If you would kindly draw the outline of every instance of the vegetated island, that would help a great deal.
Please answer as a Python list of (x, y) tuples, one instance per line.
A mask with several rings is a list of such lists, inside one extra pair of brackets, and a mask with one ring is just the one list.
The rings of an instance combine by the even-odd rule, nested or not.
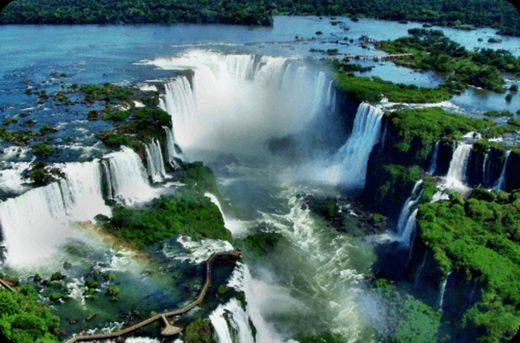
[[(393, 109), (385, 112), (386, 134), (384, 147), (376, 149), (371, 157), (366, 189), (361, 200), (369, 208), (387, 215), (398, 210), (417, 179), (425, 179), (418, 214), (416, 247), (423, 246), (432, 254), (433, 266), (430, 272), (442, 279), (452, 273), (451, 279), (466, 285), (474, 285), (477, 295), (472, 306), (459, 312), (447, 311), (443, 314), (420, 296), (403, 295), (391, 278), (378, 277), (372, 284), (374, 292), (383, 296), (386, 310), (398, 323), (397, 327), (382, 326), (378, 335), (398, 341), (416, 338), (420, 341), (443, 338), (448, 327), (452, 339), (464, 332), (469, 332), (472, 337), (490, 341), (512, 338), (519, 326), (518, 303), (518, 250), (518, 193), (492, 192), (476, 189), (466, 201), (456, 194), (451, 194), (449, 200), (430, 203), (436, 188), (435, 179), (426, 173), (435, 143), (439, 142), (441, 149), (449, 149), (469, 131), (481, 133), (483, 139), (474, 143), (475, 154), (490, 151), (503, 163), (506, 147), (485, 140), (519, 130), (519, 124), (513, 119), (506, 125), (497, 125), (488, 117), (511, 115), (503, 113), (489, 113), (485, 119), (468, 118), (436, 108)], [(219, 195), (211, 170), (199, 163), (189, 164), (178, 161), (179, 167), (175, 172), (176, 179), (189, 185), (173, 195), (155, 199), (146, 208), (132, 209), (116, 206), (112, 218), (98, 216), (98, 221), (103, 230), (138, 249), (157, 244), (180, 233), (197, 239), (208, 238), (231, 239), (218, 210), (204, 195), (207, 191)], [(73, 95), (79, 93), (85, 104), (102, 104), (84, 115), (91, 120), (101, 120), (114, 123), (112, 129), (98, 132), (97, 137), (109, 147), (129, 146), (140, 155), (149, 139), (164, 139), (163, 126), (171, 124), (168, 114), (157, 108), (158, 93), (143, 93), (130, 87), (106, 84), (102, 85), (72, 85), (69, 89), (48, 95), (42, 91), (34, 92), (39, 101), (56, 101), (67, 108)], [(447, 87), (429, 88), (400, 85), (391, 82), (346, 74), (338, 68), (336, 85), (350, 100), (378, 102), (385, 96), (391, 101), (425, 103), (450, 99), (451, 93)], [(33, 164), (44, 163), (48, 157), (59, 152), (46, 144), (42, 137), (55, 134), (51, 127), (35, 131), (18, 133), (3, 128), (2, 138), (21, 145), (30, 144), (38, 160)], [(66, 301), (68, 296), (63, 289), (57, 291), (54, 284), (62, 277), (56, 273), (49, 281), (34, 276), (34, 284), (50, 302)], [(242, 244), (257, 254), (264, 254), (282, 238), (266, 233), (247, 237)], [(93, 296), (104, 296), (117, 299), (117, 288), (106, 289), (106, 294), (96, 294), (95, 290), (108, 275), (95, 275), (85, 278), (87, 290)], [(42, 327), (42, 332), (32, 331), (29, 324), (16, 326), (20, 335), (53, 335), (58, 327), (52, 319)], [(185, 342), (191, 342), (187, 337), (198, 337), (194, 325), (207, 337), (211, 337), (211, 325), (206, 321), (195, 321), (186, 328)], [(50, 178), (39, 179), (43, 185), (61, 176), (44, 167), (41, 173), (51, 172)], [(0, 317), (8, 323), (0, 329), (5, 336), (13, 334), (8, 328), (10, 317)], [(340, 338), (326, 332), (321, 339), (340, 343)], [(510, 149), (510, 157), (520, 161), (520, 149)], [(31, 297), (19, 301), (30, 310)], [(302, 338), (301, 342), (315, 342), (316, 337)], [(146, 106), (142, 107), (132, 106), (136, 101)], [(500, 269), (493, 269), (494, 261), (500, 265)]]
[[(505, 92), (503, 73), (519, 75), (520, 60), (506, 51), (485, 49), (468, 52), (438, 31), (415, 29), (410, 31), (410, 36), (391, 41), (377, 43), (378, 47), (390, 53), (411, 53), (412, 56), (398, 58), (396, 63), (421, 70), (432, 70), (446, 74), (446, 81), (435, 89), (393, 83), (376, 77), (355, 76), (349, 60), (334, 62), (336, 85), (354, 104), (365, 101), (377, 104), (385, 98), (392, 102), (417, 103), (413, 108), (385, 108), (383, 145), (377, 145), (370, 157), (365, 190), (360, 199), (367, 209), (391, 217), (398, 215), (404, 202), (418, 180), (423, 180), (417, 216), (417, 233), (409, 253), (410, 265), (399, 277), (377, 272), (372, 283), (373, 291), (384, 299), (381, 310), (396, 321), (378, 326), (376, 336), (388, 341), (405, 341), (455, 340), (496, 341), (511, 339), (517, 334), (520, 323), (518, 309), (520, 288), (519, 259), (519, 226), (520, 221), (518, 183), (512, 180), (507, 192), (483, 190), (482, 162), (487, 158), (491, 167), (487, 172), (499, 176), (508, 155), (514, 165), (520, 158), (520, 148), (502, 145), (488, 140), (510, 134), (518, 134), (520, 127), (512, 112), (504, 111), (490, 111), (483, 113), (483, 120), (448, 112), (438, 107), (421, 107), (420, 103), (433, 103), (446, 100), (470, 86), (478, 86), (492, 91)], [(449, 199), (431, 202), (437, 188), (435, 175), (445, 175), (454, 146), (469, 132), (475, 132), (469, 167), (469, 181), (475, 188), (466, 199), (454, 192), (449, 194)], [(438, 298), (439, 286), (449, 280), (452, 289), (445, 297), (450, 306), (439, 311)], [(441, 154), (437, 174), (433, 175), (428, 171), (436, 145)], [(403, 289), (402, 281), (410, 282), (411, 277), (414, 291)], [(493, 122), (494, 118), (506, 118), (499, 124)], [(509, 94), (515, 94), (517, 89), (508, 89)]]
[[(505, 86), (504, 73), (520, 78), (520, 57), (516, 57), (506, 50), (480, 49), (469, 52), (459, 44), (450, 40), (440, 30), (410, 29), (408, 36), (391, 41), (380, 41), (375, 43), (376, 47), (390, 54), (398, 54), (391, 60), (396, 64), (422, 71), (435, 71), (446, 79), (440, 86), (434, 88), (420, 87), (413, 85), (398, 84), (375, 77), (364, 77), (353, 73), (367, 71), (359, 65), (353, 64), (351, 58), (347, 56), (340, 60), (337, 56), (333, 58), (332, 66), (336, 70), (335, 77), (337, 87), (345, 92), (351, 100), (377, 102), (386, 97), (390, 102), (415, 103), (435, 103), (450, 99), (453, 95), (460, 94), (469, 87), (479, 87), (487, 90), (506, 94), (505, 100), (509, 101), (518, 93), (518, 87), (514, 84), (508, 87)], [(488, 111), (486, 117), (512, 116), (512, 113), (496, 112)], [(406, 54), (400, 58), (399, 54)]]
[[(506, 50), (495, 50), (487, 48), (468, 51), (461, 45), (452, 41), (440, 30), (410, 29), (407, 36), (391, 41), (376, 42), (376, 47), (390, 54), (410, 53), (412, 57), (398, 57), (393, 61), (397, 64), (419, 70), (429, 70), (441, 73), (447, 77), (446, 81), (443, 86), (453, 93), (460, 93), (470, 85), (497, 92), (505, 92), (503, 73), (508, 73), (520, 78), (520, 58), (516, 57)], [(510, 88), (510, 93), (517, 93), (517, 86)]]
[(501, 34), (520, 35), (520, 16), (512, 3), (504, 0), (452, 1), (447, 4), (442, 0), (417, 0), (412, 2), (403, 0), (390, 0), (386, 1), (372, 0), (362, 1), (340, 0), (328, 1), (294, 0), (269, 1), (263, 0), (238, 0), (216, 1), (195, 0), (191, 1), (181, 0), (150, 0), (137, 2), (126, 0), (112, 1), (90, 0), (64, 1), (42, 0), (16, 0), (11, 3), (0, 16), (0, 23), (33, 24), (81, 24), (92, 23), (115, 24), (168, 23), (188, 22), (193, 23), (213, 23), (255, 25), (272, 25), (272, 15), (287, 15), (350, 16), (355, 20), (360, 17), (367, 17), (399, 21), (417, 21), (463, 29), (488, 26), (498, 29)]
[[(174, 239), (180, 235), (187, 236), (194, 240), (209, 239), (231, 240), (231, 233), (226, 229), (219, 209), (205, 194), (210, 193), (221, 199), (213, 172), (200, 162), (187, 163), (177, 159), (173, 165), (164, 163), (172, 179), (185, 185), (172, 194), (162, 196), (139, 208), (130, 208), (109, 199), (105, 200), (114, 206), (111, 218), (101, 215), (96, 216), (97, 225), (104, 235), (108, 235), (117, 243), (153, 258), (153, 249), (160, 249), (165, 240)], [(117, 149), (127, 146), (143, 157), (146, 144), (155, 139), (165, 143), (165, 127), (171, 127), (171, 119), (167, 113), (158, 108), (158, 91), (144, 92), (133, 86), (122, 86), (106, 83), (101, 85), (89, 84), (80, 85), (72, 84), (48, 95), (44, 90), (32, 90), (26, 94), (35, 97), (36, 101), (64, 108), (80, 104), (83, 108), (82, 116), (91, 121), (105, 121), (111, 128), (97, 133), (97, 137), (109, 148)], [(60, 320), (47, 305), (52, 305), (59, 314), (59, 305), (68, 303), (71, 297), (70, 290), (66, 288), (67, 277), (58, 270), (48, 277), (37, 274), (22, 281), (7, 275), (0, 275), (10, 288), (0, 286), (0, 340), (16, 342), (58, 342), (63, 335), (60, 325)], [(11, 130), (9, 126), (17, 124), (17, 119), (10, 117), (0, 131), (0, 139), (19, 146), (30, 146), (32, 154), (36, 157), (26, 176), (32, 181), (34, 186), (43, 186), (59, 180), (62, 176), (59, 169), (53, 167), (49, 160), (62, 152), (46, 141), (59, 130), (50, 127), (37, 130)], [(113, 272), (91, 271), (84, 275), (83, 294), (87, 300), (106, 299), (113, 303), (120, 301), (120, 282)], [(192, 343), (211, 340), (213, 329), (209, 320), (191, 319), (185, 324), (183, 337), (185, 342)], [(211, 294), (216, 293), (224, 300), (234, 296), (245, 306), (243, 293), (216, 283), (210, 289)], [(133, 313), (124, 321), (133, 322), (146, 319), (147, 313)], [(96, 313), (90, 313), (80, 320), (82, 327), (88, 326), (95, 317)], [(63, 269), (71, 268), (66, 261)], [(79, 319), (67, 319), (71, 323)]]

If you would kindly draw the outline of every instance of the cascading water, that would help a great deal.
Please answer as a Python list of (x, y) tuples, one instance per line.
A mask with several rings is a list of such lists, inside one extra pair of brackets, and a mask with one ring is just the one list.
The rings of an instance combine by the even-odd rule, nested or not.
[(412, 235), (416, 229), (418, 209), (416, 208), (415, 208), (408, 217), (406, 221), (406, 223), (401, 234), (399, 238), (399, 241), (404, 245), (408, 247), (410, 244)]
[(432, 175), (435, 174), (435, 173), (437, 169), (437, 162), (438, 156), (439, 142), (437, 141), (434, 146), (430, 164), (430, 166), (428, 170), (428, 174)]
[(488, 178), (489, 160), (489, 149), (488, 149), (485, 154), (482, 166), (482, 185), (484, 186), (488, 185)]
[(98, 159), (87, 163), (67, 163), (60, 170), (65, 174), (65, 178), (59, 181), (60, 187), (67, 213), (72, 220), (79, 221), (91, 220), (95, 215), (100, 214), (107, 215), (111, 213), (110, 209), (105, 203), (102, 192), (101, 186), (102, 180), (102, 176)]
[(174, 58), (161, 58), (146, 62), (167, 70), (193, 70), (191, 81), (185, 76), (180, 76), (165, 85), (165, 92), (161, 100), (161, 106), (172, 116), (173, 130), (176, 141), (190, 158), (198, 151), (257, 154), (267, 151), (265, 142), (274, 137), (283, 137), (298, 132), (320, 112), (330, 110), (335, 106), (332, 102), (335, 96), (331, 82), (324, 72), (311, 68), (299, 60), (283, 57), (223, 54), (202, 50), (193, 50)]
[(165, 130), (166, 138), (166, 145), (168, 160), (169, 163), (172, 168), (177, 169), (179, 168), (178, 164), (175, 159), (183, 159), (182, 157), (182, 153), (177, 149), (174, 136), (173, 134), (173, 130), (170, 128), (166, 126), (162, 128)]
[[(298, 274), (302, 279), (304, 292), (305, 299), (311, 298), (315, 301), (313, 311), (316, 320), (321, 322), (331, 330), (344, 336), (346, 342), (356, 342), (363, 324), (359, 321), (360, 315), (355, 298), (362, 292), (357, 286), (363, 276), (357, 273), (350, 262), (352, 245), (349, 236), (338, 235), (325, 227), (320, 227), (315, 221), (308, 208), (302, 208), (302, 201), (294, 194), (294, 190), (287, 190), (282, 193), (289, 199), (290, 212), (284, 216), (264, 214), (262, 221), (272, 223), (291, 243), (298, 250), (297, 254), (305, 259), (305, 267)], [(288, 305), (291, 300), (284, 300)], [(294, 313), (300, 310), (295, 308)]]
[(466, 173), (468, 162), (472, 147), (472, 144), (465, 143), (463, 142), (459, 142), (454, 152), (450, 163), (448, 172), (445, 179), (445, 188), (452, 189), (458, 191), (465, 191), (469, 188), (465, 185), (466, 177)]
[[(259, 291), (261, 294), (264, 288), (258, 289), (259, 283), (253, 279), (247, 265), (238, 263), (228, 283), (228, 287), (234, 288), (237, 291), (243, 291), (246, 296), (247, 302), (244, 307), (233, 297), (228, 303), (221, 305), (209, 316), (215, 331), (218, 343), (251, 342), (270, 342), (277, 343), (283, 341), (265, 321), (260, 312), (260, 306), (257, 299)], [(259, 296), (265, 296), (264, 293)]]
[(48, 262), (61, 246), (69, 240), (82, 238), (80, 233), (71, 227), (72, 222), (90, 220), (97, 214), (110, 215), (110, 209), (105, 205), (101, 189), (101, 176), (98, 160), (85, 163), (68, 163), (61, 169), (65, 176), (60, 181), (52, 183), (46, 186), (33, 189), (15, 198), (10, 199), (0, 204), (0, 222), (6, 250), (6, 263), (11, 266), (20, 267), (31, 267)]
[(107, 155), (103, 162), (105, 164), (104, 171), (106, 172), (105, 179), (107, 182), (107, 194), (111, 200), (115, 200), (130, 205), (139, 202), (143, 202), (151, 199), (155, 196), (155, 192), (148, 182), (146, 171), (139, 156), (132, 149), (123, 146), (119, 152), (115, 152)]
[(244, 233), (246, 228), (242, 224), (239, 220), (232, 218), (231, 218), (227, 215), (225, 213), (218, 198), (213, 194), (208, 192), (207, 191), (204, 195), (211, 200), (211, 202), (217, 206), (221, 214), (225, 224), (225, 226), (235, 237)]
[(24, 173), (30, 168), (31, 162), (0, 162), (0, 190), (8, 193), (19, 194), (24, 192), (28, 188), (24, 184), (26, 181), (24, 177)]
[[(196, 110), (194, 94), (190, 84), (188, 78), (184, 76), (180, 76), (165, 85), (165, 94), (161, 103), (161, 107), (171, 115), (174, 129), (171, 131), (179, 138), (180, 131), (185, 129), (190, 130), (199, 130), (196, 126), (199, 122), (196, 120)], [(178, 131), (177, 128), (181, 128)]]
[(419, 283), (421, 275), (425, 267), (428, 260), (429, 250), (426, 250), (424, 254), (423, 259), (419, 267), (416, 272), (414, 283), (414, 287), (417, 287)]
[(167, 176), (165, 169), (163, 156), (161, 146), (157, 139), (152, 139), (149, 143), (145, 145), (145, 150), (147, 165), (148, 174), (153, 183), (157, 183), (162, 182)]
[(512, 151), (507, 151), (505, 154), (505, 158), (503, 166), (499, 177), (496, 183), (494, 188), (497, 190), (505, 190), (506, 186), (506, 177), (505, 177), (508, 165), (510, 153)]
[(245, 343), (254, 343), (255, 341), (252, 330), (249, 325), (249, 319), (246, 313), (237, 299), (233, 298), (227, 303), (223, 305), (219, 305), (217, 309), (211, 314), (209, 318), (215, 330), (217, 341), (219, 343), (232, 343), (236, 342)]
[(438, 308), (441, 312), (443, 309), (444, 301), (446, 288), (449, 278), (452, 272), (451, 270), (446, 276), (442, 282), (440, 288), (438, 306)]
[(409, 246), (411, 242), (411, 238), (416, 226), (417, 206), (419, 202), (421, 197), (422, 191), (418, 193), (419, 188), (424, 181), (420, 180), (415, 183), (410, 196), (407, 198), (402, 208), (398, 221), (396, 229), (397, 235), (397, 240), (406, 246)]
[(382, 110), (367, 103), (361, 103), (358, 108), (355, 118), (352, 132), (346, 143), (342, 146), (334, 156), (335, 164), (325, 170), (323, 174), (324, 178), (330, 182), (338, 183), (348, 189), (363, 189), (366, 181), (366, 173), (370, 154), (374, 146), (378, 141), (381, 129), (381, 121), (384, 114)]

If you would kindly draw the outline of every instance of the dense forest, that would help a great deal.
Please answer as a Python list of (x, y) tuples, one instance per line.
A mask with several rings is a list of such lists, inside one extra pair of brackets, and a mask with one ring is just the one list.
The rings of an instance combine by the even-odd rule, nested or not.
[[(390, 54), (411, 53), (413, 57), (401, 57), (395, 60), (397, 64), (420, 70), (432, 70), (447, 75), (445, 86), (453, 93), (463, 92), (467, 85), (471, 85), (493, 91), (500, 92), (505, 92), (503, 73), (508, 73), (516, 76), (520, 76), (520, 58), (515, 57), (508, 51), (503, 50), (483, 49), (468, 51), (461, 45), (449, 39), (439, 30), (409, 29), (410, 36), (403, 37), (393, 41), (386, 41), (378, 42), (376, 46)], [(516, 94), (516, 88), (511, 91)]]
[(272, 15), (346, 15), (354, 17), (362, 16), (403, 21), (412, 20), (466, 29), (476, 26), (488, 26), (496, 28), (503, 34), (520, 35), (520, 15), (513, 5), (505, 0), (368, 0), (364, 1), (350, 0), (282, 0), (278, 1), (256, 0), (142, 0), (138, 1), (122, 0), (15, 0), (0, 14), (0, 23), (65, 24), (82, 23), (174, 23), (178, 22), (244, 24), (249, 25), (272, 25)]

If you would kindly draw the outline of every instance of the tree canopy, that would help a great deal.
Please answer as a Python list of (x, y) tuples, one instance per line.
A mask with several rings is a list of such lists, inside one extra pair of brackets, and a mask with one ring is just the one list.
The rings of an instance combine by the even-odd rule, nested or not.
[(334, 15), (362, 16), (399, 21), (408, 20), (418, 21), (464, 29), (486, 26), (497, 28), (502, 34), (520, 35), (520, 16), (514, 6), (506, 0), (369, 0), (362, 1), (354, 0), (281, 0), (277, 1), (255, 0), (144, 0), (137, 1), (124, 0), (15, 0), (0, 16), (0, 23), (64, 24), (103, 23), (175, 23), (180, 22), (258, 25), (271, 25), (273, 15)]

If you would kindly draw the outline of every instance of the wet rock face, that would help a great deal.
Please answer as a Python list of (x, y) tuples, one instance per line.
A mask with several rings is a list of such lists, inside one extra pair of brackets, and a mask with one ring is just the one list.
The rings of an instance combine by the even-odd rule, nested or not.
[(506, 190), (510, 193), (512, 190), (520, 188), (520, 176), (518, 171), (520, 170), (520, 153), (513, 151), (510, 155), (506, 171), (505, 178), (506, 182), (505, 183)]
[(356, 100), (349, 99), (345, 92), (344, 92), (336, 88), (336, 101), (337, 111), (342, 114), (342, 120), (343, 118), (342, 125), (347, 135), (351, 135), (350, 134), (352, 130), (356, 112), (360, 104), (360, 102)]
[(444, 142), (444, 141), (439, 143), (438, 157), (437, 162), (437, 168), (434, 175), (445, 175), (448, 173), (449, 167), (452, 157), (454, 151), (453, 142)]
[(492, 188), (496, 183), (500, 176), (505, 159), (505, 152), (504, 150), (491, 147), (489, 148), (478, 145), (474, 145), (468, 162), (467, 177), (467, 181), (470, 186), (475, 187), (481, 186), (487, 188)]

